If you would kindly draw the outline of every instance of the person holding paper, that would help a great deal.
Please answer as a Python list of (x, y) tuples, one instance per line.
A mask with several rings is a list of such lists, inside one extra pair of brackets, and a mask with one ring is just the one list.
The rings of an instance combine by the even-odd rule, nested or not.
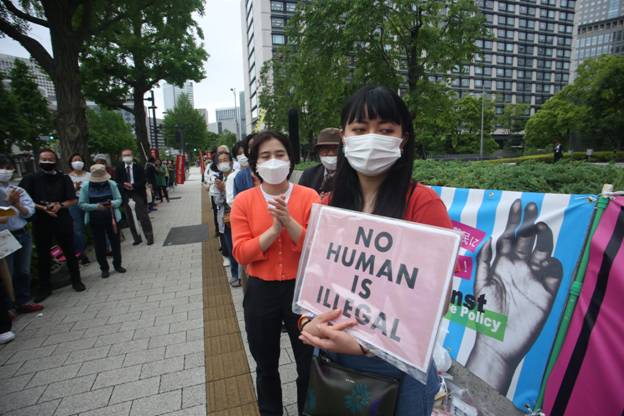
[(6, 222), (0, 222), (0, 230), (9, 230), (22, 246), (19, 250), (6, 257), (8, 269), (12, 277), (12, 281), (15, 294), (15, 301), (11, 308), (20, 313), (30, 313), (39, 311), (43, 309), (43, 305), (32, 302), (31, 289), (31, 271), (32, 237), (27, 225), (27, 219), (34, 215), (35, 209), (32, 199), (24, 189), (10, 184), (15, 170), (14, 162), (6, 155), (0, 153), (0, 205), (10, 209), (9, 216), (5, 218)]
[[(322, 201), (336, 207), (448, 228), (452, 228), (451, 222), (443, 203), (434, 191), (413, 181), (411, 176), (414, 157), (415, 141), (411, 115), (405, 103), (396, 93), (383, 86), (367, 86), (357, 91), (346, 104), (341, 115), (342, 145), (338, 155), (338, 163), (333, 192)], [(312, 318), (302, 318), (299, 323), (302, 330), (300, 339), (307, 344), (324, 350), (339, 364), (357, 370), (400, 379), (399, 397), (396, 406), (396, 416), (429, 416), (432, 410), (434, 397), (440, 387), (435, 366), (432, 361), (427, 377), (427, 383), (423, 384), (367, 351), (356, 339), (343, 330), (356, 325), (355, 319), (330, 326), (330, 321), (337, 319), (341, 313), (339, 309)]]
[(298, 264), (312, 205), (320, 201), (318, 194), (312, 189), (290, 183), (288, 179), (294, 168), (291, 145), (287, 138), (277, 132), (263, 132), (254, 136), (249, 158), (250, 169), (262, 184), (238, 194), (234, 202), (231, 213), (234, 256), (239, 263), (246, 266), (249, 277), (243, 303), (246, 330), (250, 349), (256, 363), (258, 403), (261, 415), (283, 415), (281, 383), (278, 368), (280, 352), (280, 341), (282, 321), (285, 325), (294, 351), (297, 369), (297, 393), (299, 413), (303, 411), (309, 377), (312, 350), (298, 339), (299, 332), (297, 326), (298, 317), (291, 310)]
[(36, 212), (33, 221), (34, 238), (38, 256), (39, 292), (35, 298), (35, 302), (40, 302), (50, 296), (52, 292), (50, 277), (51, 263), (50, 247), (55, 238), (63, 252), (70, 275), (73, 289), (78, 292), (84, 291), (85, 287), (81, 279), (78, 261), (75, 255), (74, 248), (72, 219), (68, 211), (69, 207), (75, 205), (77, 201), (74, 186), (70, 178), (57, 169), (58, 156), (52, 149), (42, 149), (39, 153), (39, 163), (40, 171), (23, 178), (20, 185), (32, 198), (35, 203)]

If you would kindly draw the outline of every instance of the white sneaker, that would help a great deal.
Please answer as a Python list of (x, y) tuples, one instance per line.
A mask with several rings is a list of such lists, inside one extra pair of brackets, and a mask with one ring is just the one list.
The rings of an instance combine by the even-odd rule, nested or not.
[(228, 258), (224, 257), (223, 260), (223, 266), (226, 267), (230, 266), (230, 262)]
[(15, 339), (15, 333), (11, 331), (7, 331), (9, 332), (1, 333), (0, 336), (0, 345), (8, 343)]

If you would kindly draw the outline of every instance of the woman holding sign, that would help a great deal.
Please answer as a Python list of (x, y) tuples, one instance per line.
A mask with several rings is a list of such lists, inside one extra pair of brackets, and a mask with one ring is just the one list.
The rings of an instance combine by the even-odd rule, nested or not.
[(230, 218), (233, 237), (233, 253), (236, 260), (246, 267), (249, 278), (243, 303), (245, 323), (250, 350), (256, 362), (258, 404), (261, 415), (283, 415), (281, 383), (278, 368), (280, 349), (281, 326), (283, 321), (289, 335), (297, 366), (297, 392), (299, 412), (302, 412), (306, 394), (312, 350), (298, 339), (299, 333), (297, 322), (299, 317), (291, 311), (298, 263), (305, 236), (305, 231), (313, 203), (320, 202), (318, 194), (312, 189), (290, 183), (288, 179), (294, 168), (290, 141), (281, 134), (273, 132), (262, 132), (255, 136), (250, 148), (249, 163), (250, 169), (261, 182), (260, 186), (249, 189), (237, 195), (232, 207)]
[[(411, 179), (415, 144), (412, 118), (406, 105), (398, 95), (387, 88), (378, 86), (367, 86), (356, 92), (344, 106), (341, 117), (343, 136), (342, 146), (339, 152), (334, 192), (323, 201), (331, 206), (447, 228), (451, 228), (451, 222), (444, 204), (432, 190), (415, 182)], [(395, 414), (399, 416), (427, 416), (431, 414), (435, 394), (440, 387), (435, 365), (431, 364), (425, 385), (390, 364), (371, 354), (352, 336), (343, 330), (347, 325), (355, 326), (355, 321), (332, 326), (327, 324), (341, 315), (340, 309), (311, 318), (302, 318), (299, 323), (302, 330), (300, 339), (305, 343), (329, 352), (330, 357), (343, 366), (369, 373), (375, 373), (400, 380), (399, 394)]]

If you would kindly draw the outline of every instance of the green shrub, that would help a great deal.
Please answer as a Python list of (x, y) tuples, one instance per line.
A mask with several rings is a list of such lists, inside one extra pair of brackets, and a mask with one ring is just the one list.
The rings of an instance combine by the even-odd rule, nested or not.
[[(552, 152), (547, 154), (540, 154), (498, 159), (493, 159), (484, 162), (491, 164), (510, 163), (521, 163), (529, 161), (535, 161), (551, 163), (553, 162), (553, 156)], [(592, 154), (591, 161), (594, 162), (601, 162), (624, 161), (624, 152), (620, 151), (619, 152), (607, 151), (597, 151)], [(578, 160), (582, 161), (586, 159), (586, 155), (585, 152), (575, 152), (570, 155), (569, 153), (564, 153), (563, 160)]]
[(525, 161), (517, 165), (500, 163), (494, 164), (490, 161), (478, 162), (460, 162), (416, 161), (414, 165), (413, 178), (424, 184), (466, 188), (490, 189), (552, 193), (581, 193), (598, 194), (601, 190), (603, 184), (610, 183), (614, 185), (616, 190), (624, 189), (624, 170), (614, 165), (598, 165), (575, 161), (563, 161), (555, 164), (531, 161)]

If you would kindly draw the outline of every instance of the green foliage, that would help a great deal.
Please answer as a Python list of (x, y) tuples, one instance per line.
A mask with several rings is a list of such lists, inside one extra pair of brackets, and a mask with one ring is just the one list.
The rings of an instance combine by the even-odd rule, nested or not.
[(497, 123), (502, 129), (506, 131), (506, 134), (519, 133), (524, 130), (528, 117), (530, 109), (529, 104), (523, 103), (514, 104), (510, 103), (505, 104), (503, 113), (497, 117)]
[(437, 110), (448, 108), (450, 99), (446, 86), (431, 83), (426, 76), (431, 73), (446, 74), (457, 64), (470, 62), (477, 51), (474, 40), (485, 36), (484, 19), (473, 0), (398, 0), (390, 2), (379, 0), (312, 0), (298, 3), (299, 10), (289, 22), (286, 32), (288, 41), (262, 69), (260, 76), (261, 83), (260, 106), (267, 111), (265, 121), (269, 128), (287, 131), (287, 111), (292, 108), (300, 110), (300, 134), (302, 143), (310, 142), (324, 127), (338, 127), (340, 109), (345, 98), (364, 84), (381, 84), (395, 90), (402, 89), (403, 95), (415, 117), (416, 128), (423, 141), (438, 137), (437, 130), (446, 128), (445, 113)]
[[(26, 64), (19, 60), (15, 60), (14, 65), (10, 72), (10, 86), (7, 90), (4, 85), (0, 86), (0, 147), (3, 152), (10, 152), (12, 143), (18, 146), (23, 150), (28, 151), (38, 148), (40, 144), (39, 136), (51, 134), (52, 122), (46, 99), (42, 95), (34, 78)], [(0, 79), (4, 77), (0, 74)]]
[[(544, 154), (538, 154), (507, 158), (495, 159), (484, 161), (483, 163), (493, 164), (510, 163), (521, 163), (531, 161), (538, 162), (553, 162), (554, 157), (553, 153), (548, 153)], [(619, 162), (624, 161), (624, 151), (598, 151), (593, 153), (591, 159), (592, 162)], [(567, 152), (563, 156), (563, 160), (573, 160), (582, 161), (587, 159), (587, 156), (585, 152), (574, 152), (571, 154)]]
[(114, 157), (118, 155), (124, 148), (130, 148), (136, 151), (136, 142), (130, 127), (124, 121), (122, 116), (116, 112), (104, 109), (97, 111), (91, 109), (87, 109), (87, 121), (90, 135), (89, 140), (89, 150), (91, 154), (98, 153), (106, 153)]
[(492, 164), (484, 162), (453, 162), (417, 161), (414, 165), (413, 175), (414, 179), (428, 185), (437, 185), (455, 187), (517, 191), (560, 193), (586, 193), (595, 194), (600, 192), (604, 183), (613, 183), (616, 189), (624, 189), (624, 169), (611, 165), (602, 166), (581, 162), (560, 162), (555, 164), (538, 162), (526, 162), (518, 165)]
[(177, 99), (175, 108), (166, 114), (163, 123), (163, 131), (165, 140), (167, 145), (180, 150), (182, 144), (180, 140), (184, 141), (185, 151), (192, 153), (194, 148), (206, 149), (211, 145), (209, 133), (206, 126), (205, 119), (201, 113), (193, 108), (186, 96), (183, 94)]
[(605, 55), (594, 59), (585, 60), (578, 68), (578, 75), (574, 81), (548, 100), (537, 113), (528, 120), (526, 127), (526, 145), (540, 148), (546, 147), (558, 141), (564, 143), (573, 136), (581, 139), (584, 147), (599, 149), (620, 149), (624, 141), (624, 56)]
[[(123, 108), (133, 113), (138, 121), (136, 132), (137, 138), (147, 145), (147, 131), (144, 121), (143, 95), (161, 80), (165, 80), (171, 84), (180, 85), (189, 80), (199, 81), (204, 78), (203, 64), (208, 56), (202, 44), (196, 42), (196, 37), (203, 39), (203, 33), (192, 15), (203, 14), (203, 0), (165, 0), (155, 2), (151, 0), (138, 0), (125, 3), (122, 7), (124, 18), (111, 25), (90, 43), (89, 48), (83, 53), (81, 71), (85, 80), (85, 94), (100, 104), (113, 108)], [(134, 107), (124, 105), (130, 96), (134, 96)]]

